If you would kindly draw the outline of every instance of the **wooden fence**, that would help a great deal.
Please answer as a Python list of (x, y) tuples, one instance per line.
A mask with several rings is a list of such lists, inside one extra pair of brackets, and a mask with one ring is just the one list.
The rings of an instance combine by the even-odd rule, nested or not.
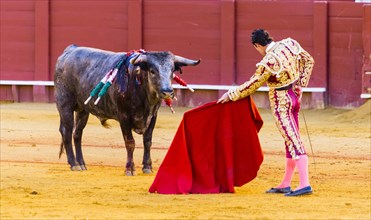
[[(142, 48), (146, 50), (167, 50), (179, 55), (195, 59), (201, 58), (203, 63), (193, 68), (185, 68), (182, 77), (196, 89), (195, 94), (182, 89), (179, 85), (175, 85), (179, 105), (196, 106), (210, 101), (214, 101), (230, 86), (240, 84), (249, 79), (255, 70), (255, 65), (261, 58), (250, 43), (250, 35), (253, 29), (261, 27), (267, 29), (276, 40), (288, 37), (292, 37), (301, 43), (302, 47), (314, 56), (316, 62), (312, 78), (303, 98), (304, 107), (322, 108), (328, 105), (338, 107), (355, 107), (361, 105), (370, 95), (370, 65), (371, 5), (352, 1), (274, 1), (210, 0), (108, 0), (104, 1), (87, 0), (62, 1), (58, 0), (0, 0), (1, 22), (0, 99), (21, 102), (54, 102), (53, 89), (53, 77), (55, 60), (70, 43), (115, 51), (126, 51)], [(259, 107), (268, 107), (266, 86), (253, 96)]]

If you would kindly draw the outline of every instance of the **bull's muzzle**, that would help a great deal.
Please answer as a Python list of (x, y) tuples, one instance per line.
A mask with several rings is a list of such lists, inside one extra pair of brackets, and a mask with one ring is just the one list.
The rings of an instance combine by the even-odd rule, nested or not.
[(166, 99), (168, 98), (172, 98), (170, 99), (174, 98), (174, 90), (172, 89), (161, 89), (161, 94), (162, 98)]

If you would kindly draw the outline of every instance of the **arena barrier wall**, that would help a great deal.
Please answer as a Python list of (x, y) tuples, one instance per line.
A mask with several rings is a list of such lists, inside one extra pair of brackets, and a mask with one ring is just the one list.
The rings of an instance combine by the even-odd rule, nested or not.
[[(160, 0), (98, 1), (86, 0), (64, 1), (42, 0), (19, 1), (1, 0), (0, 5), (1, 19), (0, 100), (20, 102), (54, 102), (53, 80), (54, 66), (57, 58), (70, 43), (115, 51), (128, 51), (133, 49), (158, 50), (167, 50), (179, 55), (195, 59), (201, 58), (201, 64), (194, 68), (185, 68), (182, 76), (196, 91), (192, 93), (178, 85), (174, 85), (178, 99), (174, 104), (180, 106), (197, 106), (207, 102), (214, 101), (231, 86), (240, 84), (249, 79), (255, 70), (255, 65), (261, 58), (250, 43), (250, 35), (253, 29), (261, 27), (267, 29), (276, 40), (291, 37), (299, 41), (304, 49), (314, 56), (316, 62), (309, 88), (305, 89), (303, 100), (303, 108), (323, 108), (327, 106), (350, 108), (360, 106), (370, 95), (370, 29), (371, 5), (352, 1), (284, 1), (202, 0)], [(266, 92), (268, 88), (264, 87), (252, 96), (259, 107), (269, 107)]]

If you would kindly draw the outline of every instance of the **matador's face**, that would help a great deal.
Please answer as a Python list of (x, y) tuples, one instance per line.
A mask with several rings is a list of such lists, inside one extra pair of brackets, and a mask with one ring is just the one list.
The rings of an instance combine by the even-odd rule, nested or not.
[(267, 55), (266, 54), (266, 47), (268, 46), (263, 46), (259, 44), (254, 44), (255, 49), (263, 56)]

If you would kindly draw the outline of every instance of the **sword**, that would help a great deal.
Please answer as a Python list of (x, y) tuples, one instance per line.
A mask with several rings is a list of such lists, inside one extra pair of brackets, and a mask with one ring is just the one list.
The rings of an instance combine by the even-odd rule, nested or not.
[(305, 127), (306, 129), (307, 135), (309, 142), (310, 146), (313, 159), (315, 171), (316, 173), (316, 165), (315, 156), (313, 150), (313, 148), (309, 132), (307, 124), (305, 117), (305, 115), (303, 111), (301, 111), (301, 114), (304, 120)]

